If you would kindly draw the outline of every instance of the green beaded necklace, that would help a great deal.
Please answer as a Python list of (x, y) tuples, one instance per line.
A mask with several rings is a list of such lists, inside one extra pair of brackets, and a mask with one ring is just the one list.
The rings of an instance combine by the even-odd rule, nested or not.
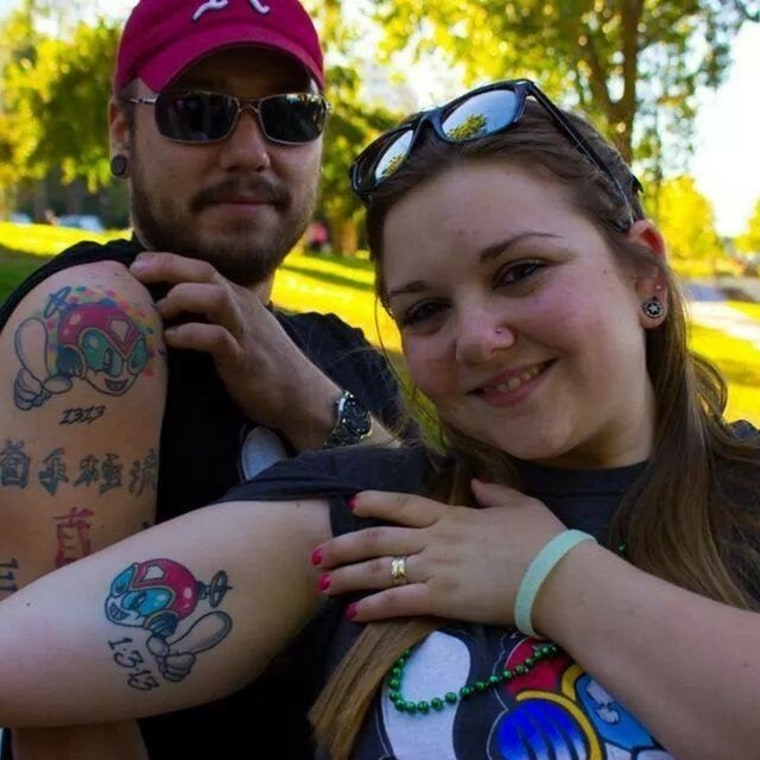
[(411, 714), (428, 715), (431, 710), (440, 711), (472, 696), (525, 675), (535, 668), (540, 662), (560, 655), (563, 651), (556, 645), (548, 642), (536, 646), (532, 655), (528, 657), (520, 664), (511, 669), (506, 669), (484, 680), (479, 680), (461, 687), (458, 692), (449, 692), (442, 696), (416, 702), (405, 699), (401, 689), (406, 665), (413, 653), (414, 649), (407, 649), (394, 664), (388, 677), (389, 698), (397, 711)]
[[(556, 645), (548, 642), (535, 647), (532, 656), (527, 657), (523, 663), (512, 668), (503, 670), (497, 675), (492, 675), (486, 680), (479, 680), (461, 687), (458, 692), (449, 692), (442, 696), (416, 702), (405, 699), (401, 691), (402, 683), (406, 665), (413, 653), (413, 649), (408, 649), (396, 660), (388, 676), (389, 698), (397, 711), (411, 714), (428, 715), (431, 709), (439, 712), (447, 706), (451, 706), (475, 694), (481, 693), (502, 683), (507, 683), (530, 672), (539, 662), (559, 656), (564, 652)], [(625, 559), (627, 546), (625, 542), (620, 542), (616, 548), (618, 554)]]

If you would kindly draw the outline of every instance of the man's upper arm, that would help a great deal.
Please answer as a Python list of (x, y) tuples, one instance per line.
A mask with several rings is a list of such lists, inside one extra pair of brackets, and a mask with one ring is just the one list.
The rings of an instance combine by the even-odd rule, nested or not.
[(166, 364), (161, 325), (147, 290), (116, 262), (99, 262), (57, 272), (32, 290), (17, 307), (0, 334), (0, 572), (0, 599), (45, 572), (85, 556), (153, 522), (157, 487), (159, 443), (166, 388)]

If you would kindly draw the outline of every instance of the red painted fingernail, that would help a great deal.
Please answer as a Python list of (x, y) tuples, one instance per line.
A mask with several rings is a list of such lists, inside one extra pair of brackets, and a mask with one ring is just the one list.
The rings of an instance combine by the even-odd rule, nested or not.
[(330, 574), (326, 573), (319, 578), (318, 584), (321, 591), (325, 591), (329, 588), (331, 580)]
[(352, 496), (347, 499), (347, 504), (350, 510), (354, 511), (357, 505), (357, 498), (356, 496)]
[(356, 616), (357, 612), (357, 607), (356, 603), (350, 603), (346, 610), (346, 616), (349, 620), (353, 620)]
[(311, 556), (311, 561), (312, 565), (317, 566), (321, 564), (323, 556), (321, 548), (317, 547), (313, 552)]

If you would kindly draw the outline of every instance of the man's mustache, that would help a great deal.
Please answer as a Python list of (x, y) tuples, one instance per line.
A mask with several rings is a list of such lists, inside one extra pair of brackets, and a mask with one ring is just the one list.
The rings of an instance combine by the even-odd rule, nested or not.
[(244, 177), (231, 178), (211, 187), (204, 188), (193, 197), (190, 204), (191, 211), (198, 212), (207, 206), (219, 203), (234, 202), (244, 199), (261, 203), (270, 203), (277, 206), (288, 205), (291, 199), (290, 193), (284, 184), (259, 176), (252, 175)]

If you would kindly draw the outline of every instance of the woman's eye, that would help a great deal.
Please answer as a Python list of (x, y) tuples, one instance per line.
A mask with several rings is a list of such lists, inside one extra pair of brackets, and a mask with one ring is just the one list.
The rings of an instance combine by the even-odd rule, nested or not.
[(446, 303), (435, 301), (428, 301), (413, 306), (402, 313), (399, 322), (401, 327), (413, 326), (438, 316), (446, 307)]
[(496, 279), (498, 285), (514, 284), (532, 276), (543, 268), (543, 264), (538, 261), (532, 260), (527, 261), (512, 263), (502, 269), (498, 274)]

